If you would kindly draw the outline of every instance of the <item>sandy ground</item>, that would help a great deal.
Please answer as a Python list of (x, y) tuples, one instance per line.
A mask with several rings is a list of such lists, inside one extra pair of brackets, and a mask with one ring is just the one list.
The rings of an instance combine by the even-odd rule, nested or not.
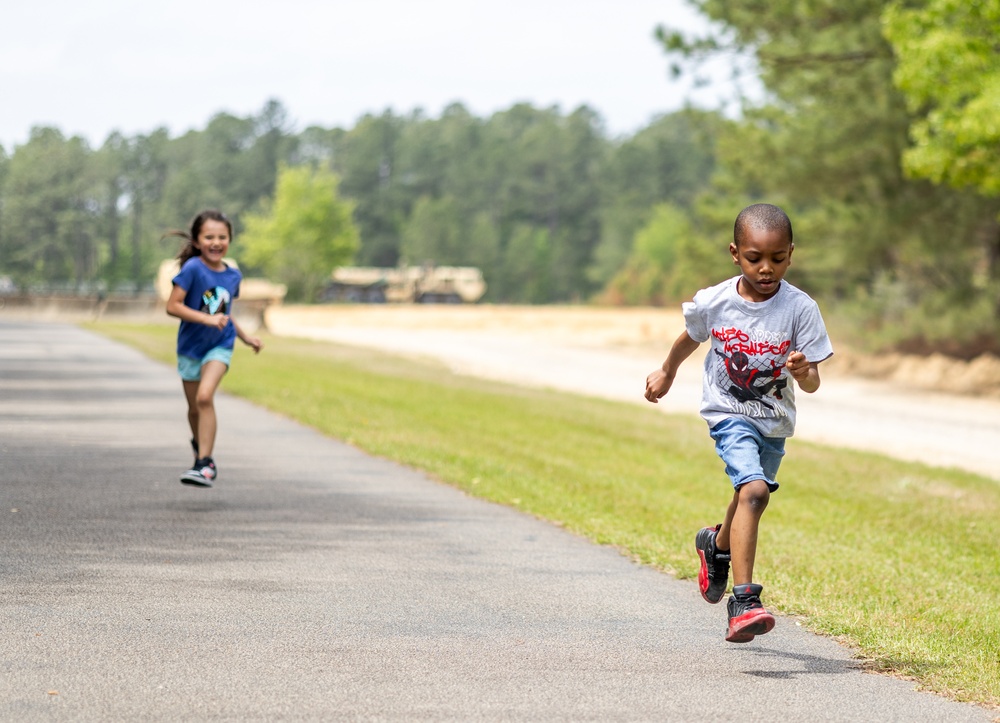
[[(647, 309), (598, 309), (579, 307), (418, 306), (340, 306), (306, 307), (272, 307), (267, 313), (267, 327), (275, 334), (324, 340), (384, 350), (391, 353), (439, 360), (458, 373), (488, 379), (573, 392), (643, 405), (645, 376), (659, 365), (684, 325), (678, 311)], [(823, 364), (823, 386), (816, 395), (798, 394), (799, 416), (796, 438), (820, 443), (882, 453), (901, 459), (972, 471), (1000, 481), (1000, 467), (992, 458), (1000, 439), (1000, 398), (969, 396), (917, 388), (911, 380), (876, 380), (859, 378), (852, 373), (857, 361), (843, 354)], [(701, 353), (696, 353), (683, 367), (669, 395), (657, 406), (666, 413), (697, 415), (700, 392)]]

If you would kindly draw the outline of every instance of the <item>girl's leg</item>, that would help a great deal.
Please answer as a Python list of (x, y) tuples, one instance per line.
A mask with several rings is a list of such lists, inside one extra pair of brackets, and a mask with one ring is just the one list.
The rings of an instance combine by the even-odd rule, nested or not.
[(188, 419), (193, 439), (198, 440), (198, 427), (199, 421), (197, 404), (196, 399), (198, 387), (200, 382), (196, 381), (182, 381), (184, 392), (188, 407)]
[(196, 436), (199, 446), (199, 453), (202, 458), (211, 457), (213, 452), (217, 428), (217, 420), (214, 405), (214, 396), (219, 385), (228, 368), (222, 361), (208, 361), (201, 367), (201, 381), (196, 383), (194, 398), (195, 416), (197, 421)]
[(731, 550), (731, 563), (734, 585), (750, 584), (752, 580), (755, 560), (759, 521), (768, 503), (770, 493), (767, 484), (764, 480), (755, 480), (741, 486), (734, 496), (728, 508), (725, 520), (716, 538), (717, 547)]

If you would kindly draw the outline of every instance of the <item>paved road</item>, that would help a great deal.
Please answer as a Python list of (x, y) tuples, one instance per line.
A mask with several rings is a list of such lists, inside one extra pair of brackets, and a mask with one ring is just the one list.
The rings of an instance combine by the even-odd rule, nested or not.
[(222, 427), (217, 452), (222, 478), (213, 490), (191, 489), (176, 481), (189, 456), (180, 386), (172, 370), (72, 326), (19, 323), (0, 319), (0, 449), (3, 455), (0, 554), (0, 720), (9, 721), (212, 720), (636, 720), (706, 721), (723, 716), (763, 721), (990, 721), (990, 712), (915, 691), (910, 683), (861, 672), (846, 650), (781, 618), (774, 632), (742, 647), (723, 642), (724, 609), (703, 604), (694, 585), (638, 566), (616, 553), (510, 509), (477, 500), (410, 470), (370, 456), (224, 394), (218, 401)]

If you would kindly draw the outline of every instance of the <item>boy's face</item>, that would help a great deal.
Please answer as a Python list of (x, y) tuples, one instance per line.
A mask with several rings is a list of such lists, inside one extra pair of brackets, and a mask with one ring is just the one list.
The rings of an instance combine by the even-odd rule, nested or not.
[(742, 274), (738, 289), (741, 296), (749, 301), (756, 302), (767, 300), (777, 291), (789, 265), (794, 246), (784, 232), (749, 228), (744, 235), (742, 243), (738, 246), (734, 243), (729, 246), (735, 264), (740, 267)]

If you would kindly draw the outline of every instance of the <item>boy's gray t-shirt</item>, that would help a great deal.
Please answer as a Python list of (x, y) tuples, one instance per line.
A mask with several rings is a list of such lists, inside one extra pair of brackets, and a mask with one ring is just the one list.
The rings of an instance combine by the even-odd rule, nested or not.
[(784, 280), (772, 297), (762, 302), (749, 302), (738, 295), (737, 286), (739, 276), (698, 292), (692, 301), (682, 305), (687, 332), (696, 342), (711, 341), (711, 347), (705, 357), (701, 414), (711, 428), (728, 417), (739, 416), (748, 419), (766, 437), (791, 437), (795, 426), (794, 381), (784, 365), (791, 351), (801, 351), (810, 362), (822, 362), (834, 353), (817, 303), (805, 293)]

